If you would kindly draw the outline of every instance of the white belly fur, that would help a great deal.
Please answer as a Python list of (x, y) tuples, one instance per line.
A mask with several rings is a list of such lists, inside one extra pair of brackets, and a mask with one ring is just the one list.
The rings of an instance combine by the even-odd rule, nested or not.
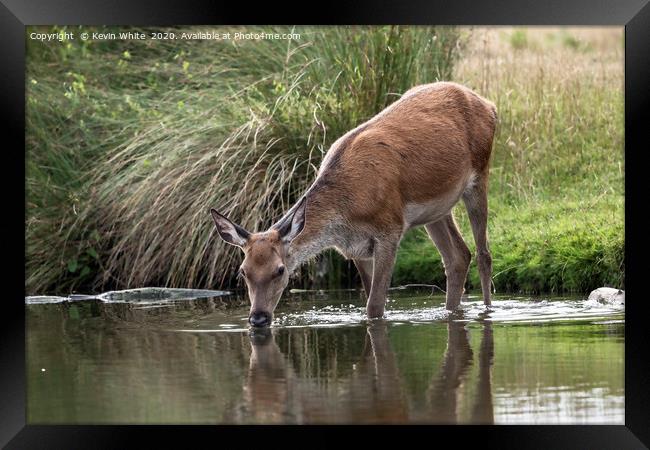
[(436, 222), (451, 212), (452, 208), (459, 200), (464, 190), (474, 182), (475, 177), (473, 173), (467, 181), (461, 184), (455, 189), (451, 191), (446, 195), (429, 201), (424, 203), (408, 203), (405, 208), (404, 213), (404, 220), (407, 230), (416, 226), (423, 225), (429, 223)]

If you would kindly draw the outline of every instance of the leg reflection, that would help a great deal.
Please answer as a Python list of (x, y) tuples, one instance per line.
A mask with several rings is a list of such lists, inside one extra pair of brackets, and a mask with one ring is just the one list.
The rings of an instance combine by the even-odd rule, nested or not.
[(463, 323), (450, 320), (447, 324), (448, 332), (448, 344), (438, 376), (433, 380), (428, 392), (431, 408), (431, 419), (437, 423), (445, 423), (450, 424), (457, 423), (457, 405), (458, 389), (464, 380), (467, 371), (472, 363), (473, 355), (468, 338), (468, 333)]
[(494, 350), (492, 327), (491, 322), (484, 322), (482, 333), (482, 338), (479, 356), (479, 370), (476, 401), (473, 408), (471, 422), (477, 424), (490, 424), (494, 423), (493, 405), (491, 387), (491, 371), (493, 362)]
[(441, 368), (437, 376), (432, 382), (428, 391), (431, 411), (430, 419), (437, 423), (443, 423), (452, 424), (461, 421), (473, 424), (493, 424), (493, 410), (491, 386), (491, 369), (493, 361), (494, 347), (492, 330), (490, 322), (484, 322), (482, 330), (481, 344), (479, 354), (478, 378), (474, 395), (473, 405), (469, 414), (463, 413), (468, 408), (462, 409), (463, 404), (467, 405), (467, 402), (460, 403), (464, 395), (472, 391), (464, 385), (470, 368), (473, 362), (473, 352), (470, 346), (468, 333), (463, 323), (450, 320), (447, 324), (448, 330), (448, 343)]
[(385, 321), (381, 320), (370, 323), (367, 327), (364, 347), (360, 360), (355, 370), (350, 387), (350, 409), (352, 413), (350, 418), (352, 423), (403, 423), (409, 420), (408, 406), (403, 387), (403, 380), (398, 367), (396, 356), (390, 344), (388, 336), (388, 326)]

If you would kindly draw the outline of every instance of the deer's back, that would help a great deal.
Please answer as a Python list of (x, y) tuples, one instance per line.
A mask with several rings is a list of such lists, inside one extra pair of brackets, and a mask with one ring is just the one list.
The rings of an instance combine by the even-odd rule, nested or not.
[(377, 217), (379, 209), (387, 210), (386, 205), (392, 205), (387, 214), (397, 216), (410, 204), (421, 204), (459, 195), (457, 191), (478, 174), (487, 173), (496, 120), (496, 111), (494, 105), (467, 88), (454, 83), (434, 83), (413, 88), (373, 118), (345, 135), (333, 144), (323, 161), (314, 188), (328, 193), (339, 205), (363, 220), (363, 216)]

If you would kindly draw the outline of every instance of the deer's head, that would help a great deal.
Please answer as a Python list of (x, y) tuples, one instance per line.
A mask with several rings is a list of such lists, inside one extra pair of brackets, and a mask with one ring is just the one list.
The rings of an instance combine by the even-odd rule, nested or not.
[(271, 324), (273, 312), (278, 303), (282, 293), (289, 281), (289, 270), (287, 266), (287, 259), (290, 243), (303, 231), (305, 220), (306, 199), (304, 196), (283, 218), (266, 231), (252, 234), (214, 209), (210, 211), (220, 236), (224, 241), (241, 249), (245, 256), (238, 273), (245, 281), (251, 305), (249, 316), (249, 323), (255, 327), (263, 327)]

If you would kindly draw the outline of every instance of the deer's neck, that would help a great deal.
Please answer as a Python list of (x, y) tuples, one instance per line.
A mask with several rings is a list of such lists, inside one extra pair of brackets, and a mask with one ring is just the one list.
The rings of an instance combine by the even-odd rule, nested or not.
[(307, 205), (305, 226), (302, 231), (291, 244), (288, 253), (288, 266), (290, 273), (313, 257), (317, 255), (326, 249), (337, 246), (339, 240), (337, 237), (340, 233), (337, 229), (340, 222), (339, 215), (334, 209), (322, 196), (317, 193), (312, 193), (309, 198)]
[(308, 225), (306, 222), (305, 227), (301, 233), (291, 244), (288, 256), (288, 266), (291, 273), (300, 266), (326, 249), (334, 247), (337, 243), (335, 236), (332, 232), (333, 224), (324, 223), (322, 228), (314, 225)]

